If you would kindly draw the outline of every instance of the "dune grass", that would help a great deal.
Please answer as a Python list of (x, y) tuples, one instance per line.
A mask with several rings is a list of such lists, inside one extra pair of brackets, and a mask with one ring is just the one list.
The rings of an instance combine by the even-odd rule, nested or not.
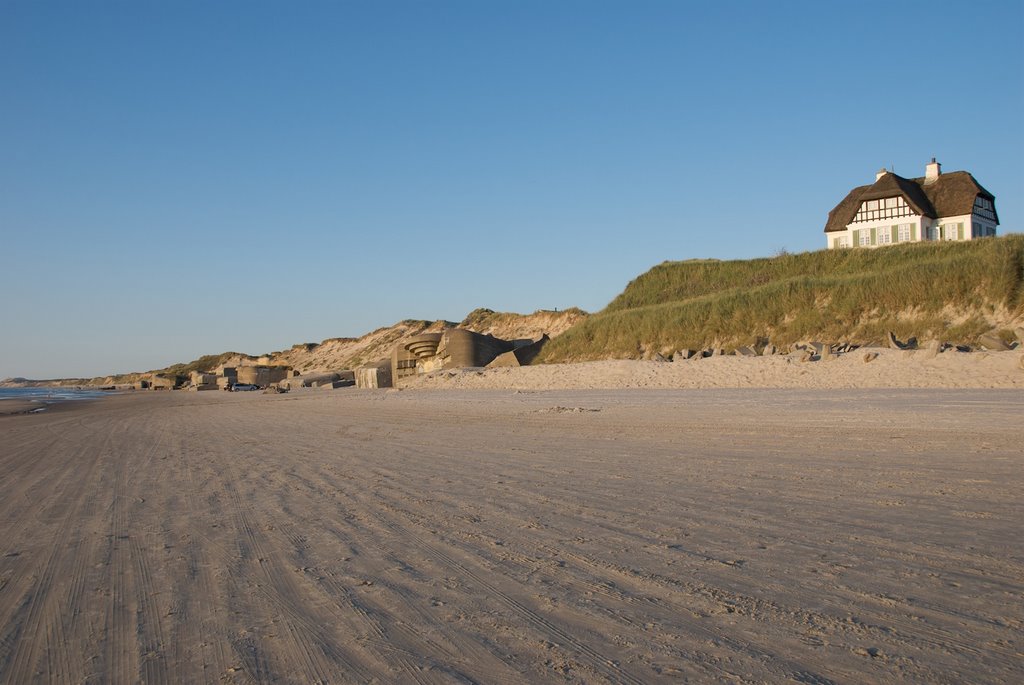
[[(524, 316), (516, 313), (498, 312), (485, 308), (478, 308), (469, 313), (458, 326), (472, 330), (480, 330), (522, 320)], [(576, 306), (559, 311), (555, 310), (539, 310), (532, 312), (534, 316), (547, 313), (565, 316), (577, 316), (584, 317), (589, 314)]]
[(149, 372), (165, 375), (175, 375), (181, 377), (188, 377), (193, 371), (198, 372), (212, 372), (217, 366), (234, 357), (240, 357), (255, 361), (256, 358), (252, 356), (230, 351), (215, 355), (205, 355), (191, 362), (175, 364), (160, 370)]
[(538, 362), (640, 357), (681, 348), (733, 347), (767, 339), (780, 346), (807, 339), (866, 343), (881, 342), (889, 329), (903, 337), (935, 338), (968, 344), (998, 321), (1024, 312), (1024, 235), (1011, 235), (999, 238), (962, 242), (904, 244), (873, 250), (828, 250), (753, 260), (664, 262), (637, 278), (603, 310), (554, 339), (541, 354)]

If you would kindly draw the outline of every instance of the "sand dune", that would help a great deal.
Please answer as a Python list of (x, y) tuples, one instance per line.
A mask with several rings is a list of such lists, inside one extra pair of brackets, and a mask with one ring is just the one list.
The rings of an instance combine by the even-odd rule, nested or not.
[(1016, 390), (410, 391), (343, 391), (282, 394), (136, 393), (34, 415), (0, 416), (0, 682), (128, 682), (637, 683), (696, 681), (787, 682), (1021, 682), (1024, 594), (1024, 467), (1020, 433), (1024, 396)]

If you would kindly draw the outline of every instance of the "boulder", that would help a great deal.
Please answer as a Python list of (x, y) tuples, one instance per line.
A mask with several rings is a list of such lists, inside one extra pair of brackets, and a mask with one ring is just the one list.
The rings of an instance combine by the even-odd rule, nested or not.
[(864, 354), (863, 359), (864, 363), (868, 363), (873, 361), (879, 357), (879, 353), (875, 352), (868, 352)]
[(774, 344), (769, 343), (763, 348), (761, 352), (762, 356), (771, 356), (777, 354), (778, 350)]
[(940, 351), (941, 347), (941, 343), (937, 340), (932, 340), (925, 348), (923, 358), (927, 360), (932, 359), (936, 357)]
[(672, 357), (672, 361), (680, 361), (687, 360), (693, 357), (695, 353), (694, 350), (688, 349), (680, 349), (675, 352)]
[(758, 356), (756, 351), (752, 348), (748, 346), (745, 346), (737, 348), (735, 351), (738, 356), (747, 356), (749, 357)]

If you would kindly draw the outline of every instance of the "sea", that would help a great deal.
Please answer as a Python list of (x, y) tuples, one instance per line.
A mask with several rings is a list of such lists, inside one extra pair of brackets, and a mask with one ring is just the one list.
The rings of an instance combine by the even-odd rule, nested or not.
[(0, 388), (0, 400), (7, 399), (21, 399), (38, 401), (43, 404), (73, 400), (92, 399), (104, 396), (110, 393), (93, 389), (89, 390), (83, 390), (72, 388), (48, 387), (27, 387), (23, 388)]

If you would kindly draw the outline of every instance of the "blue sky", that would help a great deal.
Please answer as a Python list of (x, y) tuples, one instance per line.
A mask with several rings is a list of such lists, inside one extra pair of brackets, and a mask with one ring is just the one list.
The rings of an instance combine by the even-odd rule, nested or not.
[(663, 260), (752, 257), (823, 248), (825, 216), (851, 187), (870, 182), (881, 165), (912, 178), (936, 155), (946, 171), (967, 169), (996, 196), (1002, 233), (1020, 231), (1024, 204), (1024, 11), (1023, 2), (487, 2), (0, 2), (0, 376), (63, 377), (145, 370), (228, 350), (261, 353), (335, 336), (355, 336), (405, 318), (459, 320), (476, 307), (519, 312), (575, 306), (599, 311), (634, 277)]

